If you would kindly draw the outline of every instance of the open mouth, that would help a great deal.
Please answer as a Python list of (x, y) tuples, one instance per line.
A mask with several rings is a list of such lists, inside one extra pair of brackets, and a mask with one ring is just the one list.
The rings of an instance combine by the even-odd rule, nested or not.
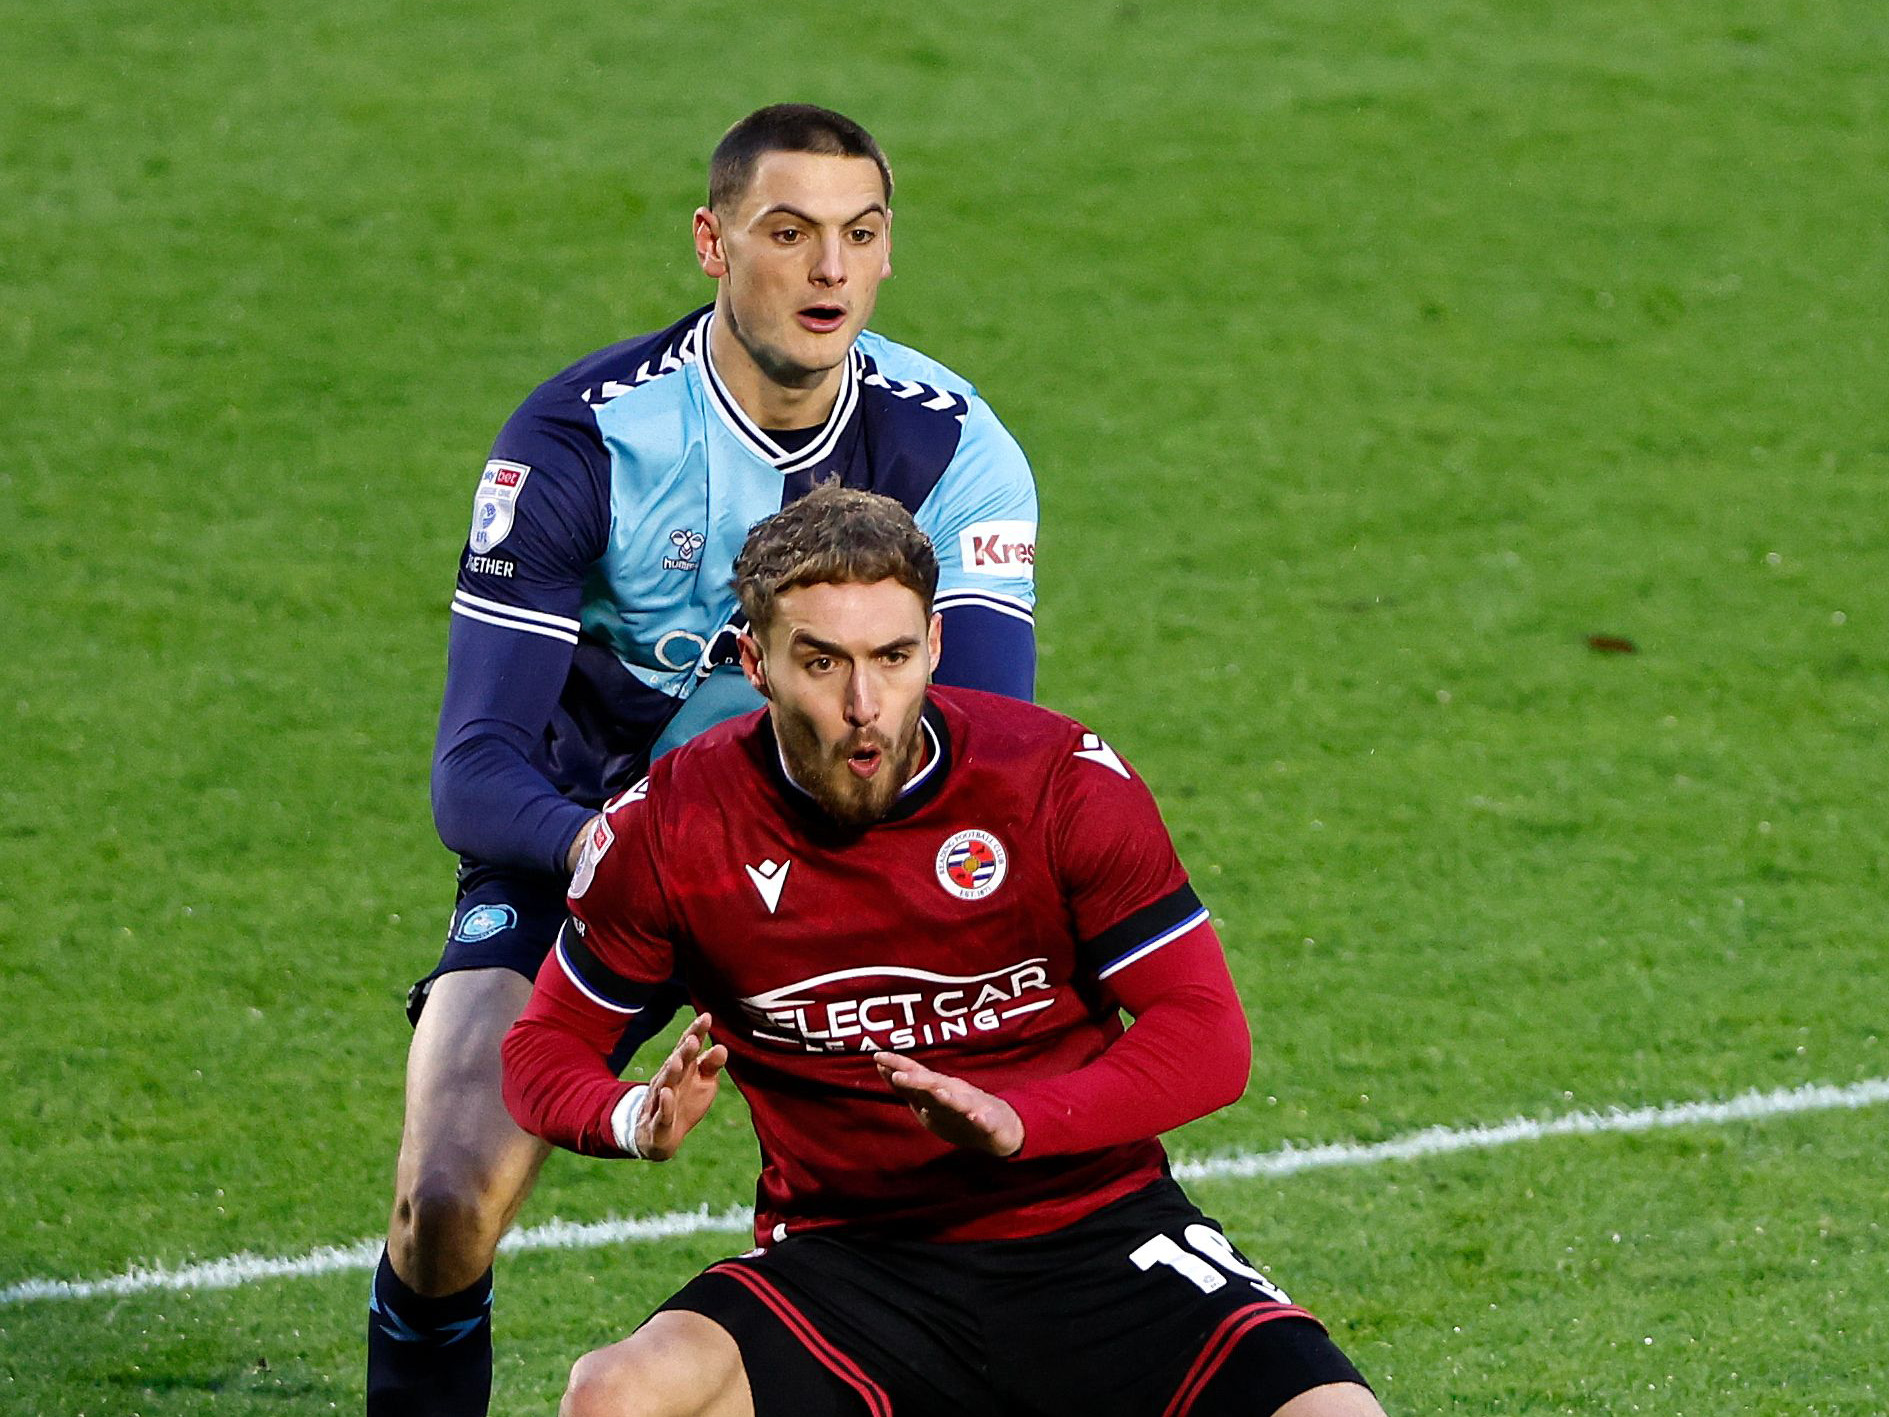
[(830, 333), (842, 327), (846, 319), (846, 311), (837, 305), (813, 305), (799, 309), (797, 317), (804, 327), (818, 333)]
[(846, 762), (849, 769), (860, 778), (869, 779), (875, 775), (882, 765), (884, 758), (882, 750), (872, 746), (865, 746), (855, 750), (848, 755)]

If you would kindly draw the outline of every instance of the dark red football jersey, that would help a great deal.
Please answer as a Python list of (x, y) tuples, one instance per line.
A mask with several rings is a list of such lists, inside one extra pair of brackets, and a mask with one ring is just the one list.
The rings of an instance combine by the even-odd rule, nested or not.
[[(787, 777), (765, 712), (734, 721), (661, 759), (648, 779), (614, 801), (585, 851), (569, 895), (573, 917), (539, 982), (621, 1022), (658, 985), (678, 972), (730, 1051), (729, 1073), (749, 1101), (764, 1163), (756, 1200), (758, 1236), (829, 1224), (888, 1224), (950, 1240), (1039, 1233), (1070, 1222), (1161, 1174), (1161, 1144), (1127, 1118), (1120, 1142), (1074, 1151), (1092, 1132), (1062, 1132), (1058, 1081), (1093, 1063), (1124, 1035), (1115, 981), (1206, 947), (1201, 1007), (1218, 1010), (1208, 1036), (1237, 1032), (1235, 1097), (1246, 1076), (1246, 1034), (1216, 943), (1147, 788), (1106, 742), (1073, 720), (1029, 704), (963, 690), (933, 689), (922, 723), (930, 755), (887, 819), (860, 831), (839, 828)], [(952, 1147), (925, 1130), (872, 1064), (875, 1049), (899, 1051), (1012, 1100), (1027, 1123), (1023, 1153), (1005, 1160)]]

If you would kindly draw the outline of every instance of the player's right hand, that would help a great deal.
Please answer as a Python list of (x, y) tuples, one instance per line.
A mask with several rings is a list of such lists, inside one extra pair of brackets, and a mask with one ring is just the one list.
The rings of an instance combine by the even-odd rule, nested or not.
[(666, 1161), (676, 1154), (684, 1138), (707, 1112), (716, 1095), (728, 1057), (727, 1046), (710, 1042), (711, 1015), (701, 1014), (694, 1019), (648, 1084), (650, 1091), (643, 1105), (634, 1131), (638, 1151), (645, 1160)]
[(940, 1073), (913, 1059), (886, 1050), (873, 1054), (882, 1079), (904, 1100), (924, 1127), (949, 1144), (1003, 1158), (1017, 1154), (1024, 1141), (1024, 1125), (1013, 1107), (1003, 1099), (963, 1079)]

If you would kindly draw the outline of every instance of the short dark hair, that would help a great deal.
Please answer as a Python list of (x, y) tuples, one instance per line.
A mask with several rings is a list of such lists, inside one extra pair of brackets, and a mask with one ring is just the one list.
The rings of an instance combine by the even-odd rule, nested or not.
[(791, 589), (814, 584), (870, 584), (893, 579), (916, 593), (930, 615), (939, 573), (935, 551), (906, 508), (896, 500), (876, 493), (842, 487), (836, 480), (822, 483), (781, 511), (754, 525), (734, 562), (732, 586), (754, 633), (762, 633), (771, 622), (777, 598)]
[(712, 154), (709, 167), (708, 207), (718, 212), (727, 210), (744, 196), (760, 158), (776, 151), (872, 159), (880, 171), (887, 205), (891, 202), (893, 179), (889, 164), (875, 139), (859, 124), (836, 112), (813, 105), (792, 103), (767, 106), (741, 119), (726, 132)]

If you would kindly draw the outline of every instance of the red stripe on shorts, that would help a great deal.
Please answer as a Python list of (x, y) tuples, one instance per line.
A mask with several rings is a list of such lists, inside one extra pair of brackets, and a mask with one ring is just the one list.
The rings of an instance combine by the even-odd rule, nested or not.
[(766, 1278), (734, 1263), (725, 1262), (711, 1267), (707, 1272), (725, 1275), (743, 1284), (762, 1301), (819, 1362), (858, 1393), (866, 1405), (870, 1417), (893, 1417), (893, 1407), (889, 1395), (861, 1369), (851, 1357), (833, 1345), (794, 1304)]
[(1209, 1337), (1164, 1412), (1162, 1417), (1184, 1417), (1198, 1399), (1202, 1391), (1245, 1335), (1266, 1322), (1281, 1318), (1294, 1317), (1319, 1322), (1311, 1313), (1295, 1306), (1270, 1303), (1256, 1303), (1237, 1310), (1226, 1318)]

